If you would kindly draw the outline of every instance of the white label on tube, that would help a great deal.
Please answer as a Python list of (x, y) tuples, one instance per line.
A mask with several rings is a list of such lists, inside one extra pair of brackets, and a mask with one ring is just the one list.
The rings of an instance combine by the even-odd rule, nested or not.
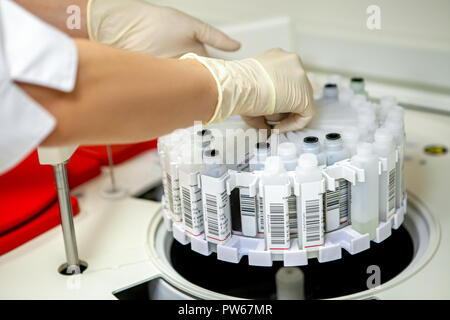
[(256, 196), (249, 196), (248, 188), (240, 188), (240, 201), (241, 217), (242, 231), (243, 235), (248, 236), (256, 236), (257, 232), (257, 209)]
[(205, 230), (207, 241), (212, 243), (221, 244), (230, 238), (231, 234), (231, 222), (229, 196), (226, 191), (226, 183), (227, 175), (220, 178), (215, 178), (202, 175), (202, 196)]
[(271, 185), (267, 186), (264, 186), (265, 216), (266, 223), (265, 230), (265, 235), (268, 249), (272, 251), (283, 250), (289, 249), (290, 245), (289, 216), (288, 201), (289, 195), (282, 196), (286, 193), (286, 186), (278, 186)]
[(301, 230), (299, 238), (299, 245), (304, 249), (311, 250), (316, 247), (324, 245), (324, 227), (323, 196), (323, 180), (321, 181), (304, 183), (298, 186), (300, 187), (300, 194), (298, 203), (300, 207), (299, 214), (299, 223), (298, 228)]
[(258, 197), (257, 199), (258, 209), (258, 233), (260, 234), (264, 234), (264, 201), (262, 197)]
[(175, 222), (182, 222), (181, 209), (180, 190), (179, 185), (179, 181), (178, 176), (174, 175), (171, 177), (172, 193), (172, 205), (173, 211), (172, 211)]
[(339, 206), (339, 189), (337, 186), (336, 191), (332, 191), (328, 190), (324, 198), (325, 206), (326, 218), (325, 216), (326, 226), (325, 231), (329, 232), (334, 230), (338, 228), (340, 223)]
[(167, 184), (167, 190), (166, 195), (167, 199), (166, 199), (169, 205), (169, 208), (173, 216), (173, 200), (172, 189), (173, 191), (172, 184), (172, 178), (170, 174), (170, 173), (167, 172), (166, 176)]
[(297, 236), (298, 232), (297, 227), (297, 206), (296, 199), (295, 195), (291, 195), (288, 199), (289, 220), (289, 222), (290, 236)]
[(350, 204), (350, 183), (347, 181), (343, 179), (338, 179), (339, 185), (339, 220), (340, 226), (347, 225), (349, 221)]
[(304, 248), (308, 248), (315, 247), (323, 245), (324, 241), (323, 232), (323, 224), (322, 226), (323, 217), (322, 202), (320, 198), (309, 200), (302, 200), (302, 212), (305, 212), (302, 216), (303, 222), (303, 244)]
[(395, 212), (395, 199), (396, 183), (395, 179), (396, 175), (396, 171), (394, 166), (389, 172), (388, 177), (387, 200), (388, 198), (387, 205), (387, 219), (389, 219)]
[(201, 191), (196, 184), (189, 186), (181, 186), (182, 198), (182, 210), (184, 226), (186, 231), (191, 234), (195, 236), (201, 235), (204, 231), (203, 224), (203, 218), (201, 198)]

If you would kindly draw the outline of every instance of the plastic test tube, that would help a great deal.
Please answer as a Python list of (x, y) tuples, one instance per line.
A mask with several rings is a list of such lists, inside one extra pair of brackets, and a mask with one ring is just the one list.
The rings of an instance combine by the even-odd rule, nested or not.
[(264, 200), (265, 222), (265, 238), (267, 248), (275, 255), (282, 255), (283, 250), (289, 249), (290, 245), (289, 217), (288, 202), (288, 198), (290, 194), (289, 178), (284, 167), (282, 160), (277, 155), (266, 158), (265, 167), (260, 179), (260, 188), (259, 192), (262, 192)]
[(303, 153), (298, 160), (298, 165), (296, 171), (296, 177), (297, 181), (300, 185), (300, 195), (297, 199), (298, 217), (298, 226), (299, 234), (298, 239), (300, 248), (308, 249), (323, 245), (324, 241), (323, 210), (323, 194), (321, 194), (314, 192), (313, 188), (308, 187), (308, 183), (321, 182), (323, 178), (321, 169), (318, 166), (317, 158), (315, 154), (309, 153)]
[[(350, 208), (350, 190), (348, 181), (344, 179), (338, 179), (337, 181), (338, 185), (335, 191), (326, 190), (325, 203), (326, 226), (325, 231), (331, 231), (346, 226), (349, 222), (350, 216), (349, 212)], [(335, 162), (350, 158), (350, 154), (348, 150), (344, 148), (342, 139), (340, 133), (330, 133), (326, 135), (325, 146), (325, 152), (327, 156), (327, 166), (333, 165)]]
[(375, 134), (374, 151), (379, 157), (382, 162), (386, 165), (383, 169), (379, 181), (379, 217), (380, 221), (387, 221), (395, 212), (395, 187), (396, 183), (395, 181), (396, 175), (395, 146), (392, 134), (385, 128), (379, 128)]
[(179, 179), (181, 202), (181, 209), (183, 224), (186, 231), (192, 235), (197, 236), (204, 232), (204, 228), (202, 204), (201, 189), (198, 183), (198, 177), (202, 167), (201, 160), (202, 156), (201, 155), (202, 149), (198, 148), (193, 148), (192, 144), (186, 144), (181, 150), (182, 156), (179, 168)]
[[(286, 171), (294, 171), (296, 168), (298, 160), (297, 152), (297, 148), (294, 143), (290, 142), (284, 142), (279, 145), (278, 150), (278, 156), (280, 157), (284, 164)], [(292, 191), (292, 195), (288, 197), (288, 202), (290, 233), (291, 236), (296, 236), (298, 232), (297, 227), (297, 215), (296, 198)]]
[(359, 77), (355, 77), (350, 79), (350, 87), (356, 95), (357, 94), (366, 94), (365, 89), (365, 83), (364, 78)]
[(225, 180), (227, 175), (227, 169), (223, 162), (218, 150), (214, 149), (205, 151), (203, 158), (203, 166), (201, 174), (202, 190), (202, 197), (204, 220), (206, 238), (209, 243), (222, 244), (231, 237), (231, 218), (230, 203), (226, 188)]
[(338, 93), (339, 95), (337, 84), (333, 83), (326, 83), (323, 90), (323, 99), (324, 103), (328, 104), (329, 103), (333, 103), (338, 101)]
[(400, 208), (402, 206), (404, 197), (406, 193), (404, 181), (403, 177), (404, 167), (405, 139), (405, 134), (404, 129), (403, 118), (402, 116), (399, 120), (392, 119), (385, 122), (384, 127), (390, 131), (394, 138), (396, 144), (398, 155), (398, 160), (396, 164), (396, 208)]
[(348, 126), (343, 130), (342, 135), (344, 148), (348, 149), (351, 155), (352, 155), (356, 154), (358, 142), (359, 142), (359, 131), (357, 127), (353, 126)]
[(358, 182), (354, 185), (351, 186), (352, 201), (351, 202), (351, 212), (352, 228), (362, 234), (368, 233), (372, 241), (376, 236), (376, 228), (378, 227), (379, 219), (379, 202), (378, 198), (379, 192), (379, 173), (378, 175), (379, 163), (378, 157), (373, 151), (373, 146), (368, 143), (360, 143), (357, 148), (357, 152), (351, 159), (351, 164), (356, 167), (360, 168), (364, 170), (365, 182)]
[(318, 137), (314, 136), (308, 136), (303, 139), (302, 150), (305, 153), (312, 153), (316, 155), (317, 157), (318, 165), (321, 166), (325, 166), (326, 164), (326, 154), (323, 152), (321, 152), (320, 143)]

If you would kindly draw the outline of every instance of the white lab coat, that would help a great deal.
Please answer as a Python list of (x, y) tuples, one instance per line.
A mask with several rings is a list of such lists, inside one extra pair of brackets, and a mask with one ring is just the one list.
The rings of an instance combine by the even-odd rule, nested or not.
[(70, 38), (61, 32), (43, 22), (10, 0), (0, 0), (0, 174), (13, 167), (24, 158), (50, 134), (56, 123), (54, 117), (22, 91), (14, 82), (15, 81), (34, 84), (62, 91), (69, 92), (73, 90), (76, 79), (78, 59), (76, 46)]

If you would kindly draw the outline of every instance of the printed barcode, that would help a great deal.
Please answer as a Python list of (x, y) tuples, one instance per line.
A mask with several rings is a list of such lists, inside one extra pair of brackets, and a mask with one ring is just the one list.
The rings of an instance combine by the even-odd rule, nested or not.
[(173, 204), (172, 187), (172, 179), (170, 174), (168, 172), (167, 175), (167, 180), (168, 192), (167, 196), (170, 210), (173, 212)]
[(390, 169), (389, 175), (388, 194), (388, 211), (389, 213), (393, 210), (395, 209), (395, 168), (391, 170)]
[(218, 215), (217, 204), (217, 200), (215, 195), (205, 194), (206, 198), (206, 207), (207, 221), (208, 233), (217, 237), (219, 236)]
[(284, 208), (283, 203), (270, 203), (269, 208), (269, 213), (270, 235), (271, 241), (270, 241), (272, 245), (281, 245), (285, 244), (286, 240), (285, 235), (286, 233), (285, 228), (288, 226), (285, 226), (285, 221)]
[(191, 195), (189, 189), (185, 187), (181, 187), (182, 193), (182, 207), (184, 218), (185, 227), (190, 228), (192, 231), (193, 226), (192, 221), (191, 199)]
[(258, 205), (259, 225), (259, 232), (263, 233), (264, 231), (264, 202), (262, 197), (258, 197)]
[(325, 203), (326, 201), (325, 205), (326, 209), (328, 212), (339, 208), (339, 188), (336, 188), (336, 191), (328, 191), (326, 192)]
[(320, 214), (319, 199), (305, 201), (305, 220), (306, 242), (319, 241), (321, 239), (320, 220)]
[(288, 198), (288, 204), (289, 222), (290, 234), (293, 235), (297, 234), (297, 208), (296, 199), (295, 195), (293, 195)]
[(349, 190), (349, 182), (345, 180), (341, 180), (339, 183), (339, 195), (340, 193), (339, 210), (340, 224), (344, 224), (344, 223), (348, 222), (349, 212), (350, 207), (349, 198), (350, 195)]
[(240, 205), (241, 209), (241, 215), (254, 217), (256, 214), (256, 197), (251, 197), (247, 195), (241, 194), (240, 193), (240, 197), (241, 203)]

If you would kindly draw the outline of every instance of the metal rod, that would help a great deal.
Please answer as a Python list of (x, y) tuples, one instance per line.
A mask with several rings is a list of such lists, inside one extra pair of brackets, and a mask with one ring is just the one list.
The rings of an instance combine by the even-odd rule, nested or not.
[(109, 168), (111, 183), (111, 190), (112, 192), (116, 192), (117, 191), (116, 187), (116, 183), (114, 173), (114, 166), (112, 152), (111, 145), (108, 145), (106, 146), (107, 150), (108, 160), (109, 164)]
[(73, 219), (73, 215), (70, 197), (66, 167), (65, 163), (59, 163), (61, 164), (54, 165), (53, 168), (57, 190), (61, 220), (67, 263), (68, 267), (66, 272), (71, 273), (80, 273), (80, 263), (78, 255), (76, 238)]

